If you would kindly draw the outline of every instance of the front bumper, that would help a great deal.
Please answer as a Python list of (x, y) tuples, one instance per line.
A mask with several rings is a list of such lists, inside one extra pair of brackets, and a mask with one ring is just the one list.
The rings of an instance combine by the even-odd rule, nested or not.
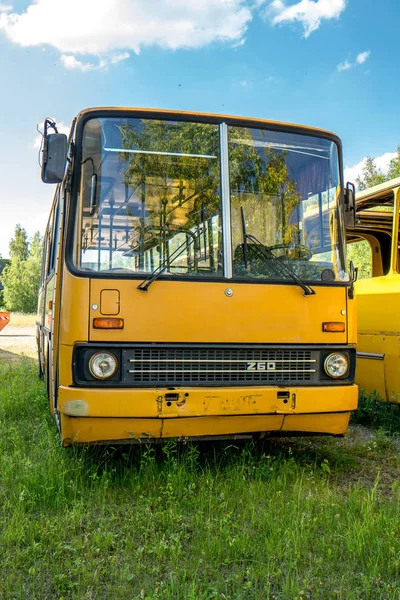
[(347, 429), (350, 412), (357, 408), (358, 389), (356, 385), (330, 387), (309, 387), (287, 388), (275, 387), (227, 388), (139, 389), (104, 389), (59, 387), (58, 404), (64, 446), (75, 443), (110, 441), (130, 441), (161, 438), (185, 438), (279, 431), (313, 433), (344, 434)]

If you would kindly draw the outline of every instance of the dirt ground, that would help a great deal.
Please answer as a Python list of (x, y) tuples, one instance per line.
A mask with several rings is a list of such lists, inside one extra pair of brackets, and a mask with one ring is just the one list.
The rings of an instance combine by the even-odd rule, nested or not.
[(15, 361), (19, 360), (24, 356), (31, 358), (37, 358), (36, 333), (36, 326), (32, 323), (24, 322), (20, 319), (13, 323), (11, 315), (11, 321), (0, 333), (0, 361), (5, 359)]

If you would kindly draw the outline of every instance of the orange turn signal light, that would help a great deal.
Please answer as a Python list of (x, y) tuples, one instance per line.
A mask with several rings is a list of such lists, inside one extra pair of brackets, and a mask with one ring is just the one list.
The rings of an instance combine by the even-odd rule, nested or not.
[(345, 332), (345, 323), (343, 322), (323, 322), (322, 326), (323, 332)]
[(120, 318), (94, 318), (93, 321), (93, 326), (94, 328), (103, 329), (123, 329), (124, 327), (124, 320)]

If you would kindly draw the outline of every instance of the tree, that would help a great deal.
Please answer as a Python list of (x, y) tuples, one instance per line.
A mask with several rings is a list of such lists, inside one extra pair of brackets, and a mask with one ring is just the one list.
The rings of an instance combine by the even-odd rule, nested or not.
[[(363, 190), (385, 182), (395, 178), (400, 177), (400, 146), (397, 147), (397, 156), (390, 161), (386, 176), (377, 166), (374, 158), (367, 157), (363, 168), (361, 176), (356, 178), (357, 186), (359, 190)], [(359, 279), (371, 277), (372, 273), (372, 257), (370, 245), (366, 240), (359, 242), (348, 244), (347, 249), (347, 257), (349, 261), (352, 260), (359, 270), (358, 275)], [(391, 210), (383, 206), (380, 210)]]
[(383, 173), (377, 166), (375, 162), (375, 159), (371, 157), (366, 157), (365, 163), (363, 167), (361, 176), (357, 176), (356, 181), (357, 186), (358, 190), (364, 190), (370, 187), (380, 184), (384, 182), (388, 179)]
[(17, 224), (15, 230), (15, 237), (10, 241), (9, 248), (11, 258), (17, 258), (23, 261), (27, 259), (29, 255), (29, 249), (26, 231), (22, 228), (20, 224)]
[(38, 231), (29, 244), (26, 231), (18, 224), (15, 230), (15, 236), (11, 241), (9, 246), (10, 250), (10, 260), (9, 264), (5, 269), (2, 275), (2, 281), (4, 288), (4, 300), (5, 306), (8, 310), (29, 313), (35, 312), (37, 307), (37, 295), (40, 281), (41, 259), (41, 252), (42, 240)]
[(9, 262), (9, 260), (7, 259), (3, 259), (1, 255), (0, 253), (0, 311), (4, 305), (4, 293), (2, 281), (2, 273)]
[(397, 151), (397, 156), (390, 161), (388, 170), (388, 174), (387, 178), (388, 180), (400, 177), (400, 146), (398, 146)]

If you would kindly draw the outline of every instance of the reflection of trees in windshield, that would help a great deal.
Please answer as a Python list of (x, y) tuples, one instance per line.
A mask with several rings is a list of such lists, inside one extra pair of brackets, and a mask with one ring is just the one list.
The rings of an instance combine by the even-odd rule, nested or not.
[(337, 237), (337, 228), (331, 224), (336, 218), (336, 187), (330, 188), (337, 179), (338, 173), (331, 162), (332, 142), (304, 137), (295, 134), (271, 132), (257, 129), (244, 129), (231, 127), (229, 131), (229, 151), (233, 241), (234, 271), (237, 276), (271, 278), (271, 264), (249, 243), (247, 262), (244, 257), (243, 236), (241, 217), (242, 208), (247, 233), (251, 234), (274, 256), (289, 262), (298, 275), (306, 279), (321, 280), (323, 271), (332, 278), (339, 271), (336, 253)]
[(268, 214), (266, 203), (274, 203), (275, 221), (268, 219), (264, 226), (270, 230), (270, 234), (264, 232), (263, 238), (271, 239), (271, 233), (283, 244), (288, 244), (293, 241), (297, 242), (298, 225), (297, 220), (290, 223), (290, 217), (295, 209), (299, 204), (301, 197), (297, 190), (297, 183), (290, 178), (285, 151), (277, 151), (270, 147), (254, 147), (252, 134), (249, 129), (231, 127), (229, 138), (229, 156), (231, 191), (231, 195), (239, 197), (244, 204), (245, 212), (249, 228), (254, 220), (257, 225), (257, 229)]
[[(222, 217), (220, 181), (220, 129), (218, 124), (120, 118), (89, 121), (87, 138), (82, 164), (82, 266), (95, 270), (123, 268), (139, 273), (152, 271), (167, 260), (170, 273), (187, 273), (222, 274)], [(243, 242), (240, 212), (243, 207), (247, 232), (254, 235), (277, 256), (306, 261), (311, 253), (305, 246), (315, 250), (326, 236), (328, 244), (332, 243), (330, 227), (323, 224), (321, 207), (328, 189), (326, 183), (334, 172), (327, 157), (333, 143), (292, 133), (228, 126), (228, 141), (234, 268), (243, 264), (243, 257), (237, 258)], [(91, 212), (89, 199), (93, 172), (97, 177), (96, 208)], [(186, 240), (187, 248), (172, 264), (169, 258)], [(267, 269), (261, 269), (258, 275), (268, 277)]]
[(141, 205), (141, 214), (136, 226), (137, 234), (132, 246), (139, 254), (140, 267), (142, 268), (146, 249), (158, 244), (160, 261), (165, 260), (176, 244), (172, 240), (178, 236), (182, 241), (180, 233), (187, 232), (188, 250), (180, 261), (181, 267), (185, 262), (187, 269), (198, 268), (198, 252), (201, 245), (196, 237), (191, 247), (196, 230), (200, 236), (199, 226), (202, 226), (203, 252), (211, 271), (215, 266), (214, 246), (222, 247), (222, 235), (215, 217), (220, 215), (219, 174), (220, 167), (218, 126), (207, 124), (184, 122), (152, 121), (141, 120), (135, 123), (127, 122), (120, 127), (121, 139), (121, 146), (130, 152), (119, 152), (119, 158), (123, 165), (123, 177), (125, 184), (134, 191), (135, 196)]
[(143, 203), (156, 193), (159, 204), (158, 211), (149, 215), (149, 225), (158, 216), (165, 226), (182, 225), (176, 214), (177, 209), (190, 202), (190, 212), (185, 214), (186, 219), (185, 226), (189, 228), (199, 223), (197, 216), (201, 210), (206, 211), (206, 216), (211, 216), (218, 212), (220, 203), (219, 188), (219, 145), (218, 128), (207, 124), (179, 123), (170, 123), (162, 121), (142, 121), (139, 128), (128, 123), (120, 128), (123, 148), (133, 149), (136, 153), (120, 153), (120, 158), (125, 162), (124, 181), (132, 188), (140, 188), (139, 195)]

